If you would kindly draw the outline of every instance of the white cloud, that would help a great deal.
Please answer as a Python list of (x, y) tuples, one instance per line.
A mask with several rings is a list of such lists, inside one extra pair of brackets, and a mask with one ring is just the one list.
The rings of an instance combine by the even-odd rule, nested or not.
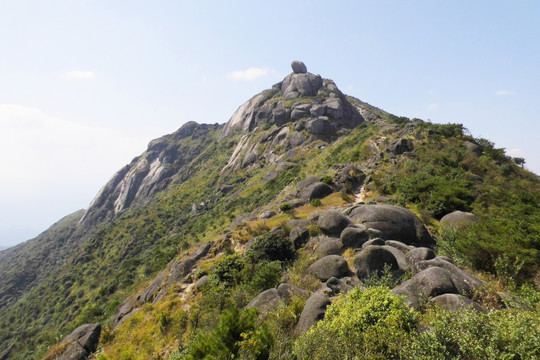
[(71, 70), (61, 74), (61, 77), (66, 79), (73, 80), (93, 80), (96, 76), (94, 72), (90, 71), (75, 70)]
[(522, 149), (516, 148), (508, 150), (506, 152), (509, 156), (516, 157), (524, 157), (526, 156), (525, 152)]
[(142, 137), (127, 136), (119, 129), (91, 126), (50, 116), (37, 109), (11, 104), (0, 104), (0, 154), (0, 167), (4, 175), (0, 178), (0, 197), (26, 196), (64, 186), (74, 187), (74, 185), (100, 187), (116, 171), (133, 157), (143, 151), (149, 139)]
[(135, 156), (143, 152), (156, 130), (149, 128), (127, 134), (125, 129), (88, 125), (51, 116), (37, 109), (14, 104), (0, 104), (0, 168), (2, 175), (0, 179), (0, 245), (13, 244), (29, 238), (44, 230), (54, 222), (71, 212), (87, 206), (98, 191), (111, 177), (114, 173), (128, 163)]
[(499, 96), (514, 95), (515, 93), (514, 91), (504, 90), (500, 90), (495, 92), (495, 95)]
[(244, 70), (238, 71), (234, 71), (228, 74), (227, 73), (227, 78), (236, 81), (252, 81), (258, 78), (266, 76), (270, 73), (271, 69), (265, 67), (263, 68), (251, 68)]
[(433, 110), (438, 108), (439, 106), (439, 104), (437, 103), (433, 103), (429, 105), (428, 108)]

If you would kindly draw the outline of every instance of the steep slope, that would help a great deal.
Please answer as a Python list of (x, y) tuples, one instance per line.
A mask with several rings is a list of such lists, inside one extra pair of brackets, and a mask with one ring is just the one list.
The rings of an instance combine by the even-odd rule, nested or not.
[(65, 217), (34, 239), (0, 252), (0, 295), (0, 309), (7, 306), (17, 300), (26, 290), (36, 286), (67, 259), (78, 246), (79, 244), (73, 241), (72, 236), (76, 230), (78, 223), (84, 214), (85, 210), (80, 210)]
[[(260, 182), (262, 174), (268, 175), (268, 170), (255, 167), (291, 159), (297, 151), (308, 151), (321, 140), (330, 141), (336, 140), (343, 129), (354, 127), (363, 121), (362, 116), (346, 99), (332, 82), (309, 73), (292, 74), (283, 81), (287, 86), (276, 84), (268, 97), (268, 90), (254, 98), (263, 99), (252, 106), (253, 100), (242, 106), (225, 126), (188, 123), (176, 132), (151, 142), (147, 151), (118, 172), (98, 194), (66, 242), (72, 242), (78, 245), (65, 250), (65, 256), (41, 273), (40, 278), (9, 297), (11, 302), (0, 309), (3, 327), (0, 338), (3, 343), (26, 347), (49, 343), (62, 328), (80, 323), (89, 318), (111, 314), (111, 303), (124, 296), (130, 287), (143, 281), (166, 264), (187, 243), (199, 240), (209, 229), (212, 234), (223, 231), (236, 216), (248, 212), (270, 200), (296, 175), (298, 169), (292, 161), (274, 169), (265, 182)], [(263, 146), (267, 149), (259, 159), (247, 161), (253, 151)], [(318, 79), (308, 92), (303, 91), (305, 77)], [(274, 108), (282, 109), (281, 116), (264, 118)], [(20, 358), (28, 358), (32, 352), (40, 354), (42, 350), (35, 351), (21, 352)], [(255, 170), (241, 175), (232, 173), (236, 169)], [(307, 128), (295, 129), (294, 124), (306, 124)], [(252, 198), (258, 187), (260, 197)], [(23, 344), (17, 343), (20, 338), (28, 339)], [(238, 116), (247, 121), (237, 124)], [(252, 122), (254, 114), (260, 122)], [(9, 320), (15, 313), (16, 322)], [(33, 268), (40, 269), (42, 265), (38, 264)]]
[[(305, 272), (321, 251), (335, 251), (338, 241), (319, 241), (315, 235), (325, 227), (316, 223), (316, 212), (334, 207), (345, 208), (359, 201), (404, 205), (416, 211), (422, 221), (405, 209), (398, 211), (412, 227), (409, 246), (432, 246), (440, 217), (455, 210), (475, 211), (481, 221), (471, 229), (492, 242), (481, 241), (480, 251), (489, 254), (484, 270), (495, 272), (495, 262), (507, 255), (509, 262), (525, 259), (527, 266), (514, 273), (525, 281), (538, 272), (538, 230), (540, 186), (538, 179), (521, 169), (490, 143), (465, 134), (462, 125), (439, 125), (394, 116), (341, 93), (333, 82), (310, 73), (300, 65), (282, 81), (243, 104), (225, 125), (200, 125), (190, 121), (176, 132), (151, 142), (147, 151), (121, 170), (101, 189), (69, 238), (80, 242), (65, 255), (65, 260), (44, 272), (44, 277), (28, 285), (0, 311), (0, 342), (5, 350), (0, 359), (40, 359), (50, 346), (79, 325), (100, 322), (103, 326), (100, 359), (168, 357), (175, 349), (186, 347), (215, 325), (226, 306), (243, 307), (261, 291), (275, 287), (282, 277), (305, 291), (315, 291), (321, 283)], [(456, 252), (456, 259), (471, 266), (486, 259), (469, 250), (477, 243), (442, 237), (438, 241)], [(304, 303), (300, 301), (277, 317), (283, 328), (280, 336), (291, 337)], [(284, 251), (292, 257), (280, 260), (283, 233), (302, 223), (307, 229), (297, 231), (298, 249)], [(506, 236), (517, 229), (492, 227), (525, 209), (526, 216), (519, 224), (519, 236)], [(271, 250), (272, 257), (251, 263), (252, 255), (244, 258), (248, 247)], [(513, 203), (505, 213), (496, 202), (509, 195)], [(384, 225), (387, 219), (370, 234), (394, 236)], [(209, 275), (210, 292), (196, 291), (205, 275)], [(357, 222), (364, 221), (353, 206), (347, 216)], [(313, 239), (304, 249), (306, 231)], [(480, 234), (482, 227), (491, 226), (493, 231)], [(506, 190), (491, 198), (495, 188)], [(212, 244), (208, 247), (191, 247), (198, 243)], [(256, 245), (258, 235), (268, 240)], [(286, 353), (291, 341), (282, 343)], [(64, 348), (60, 344), (51, 354)]]

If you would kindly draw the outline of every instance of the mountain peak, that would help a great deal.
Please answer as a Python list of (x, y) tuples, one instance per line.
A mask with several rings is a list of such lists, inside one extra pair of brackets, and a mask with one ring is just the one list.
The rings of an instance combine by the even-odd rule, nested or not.
[(307, 71), (307, 67), (303, 62), (296, 60), (291, 63), (292, 72), (280, 82), (256, 95), (238, 108), (223, 129), (222, 137), (226, 137), (240, 129), (245, 135), (259, 126), (268, 127), (274, 125), (280, 127), (288, 123), (294, 122), (298, 130), (306, 129), (309, 133), (319, 136), (328, 136), (343, 128), (353, 128), (364, 121), (363, 117), (355, 107), (350, 103), (332, 80), (323, 78)]

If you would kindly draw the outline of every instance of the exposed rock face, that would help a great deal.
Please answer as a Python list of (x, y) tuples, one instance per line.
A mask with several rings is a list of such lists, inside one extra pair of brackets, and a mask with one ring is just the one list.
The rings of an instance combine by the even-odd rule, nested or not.
[(352, 209), (349, 215), (353, 222), (360, 223), (369, 228), (374, 228), (381, 231), (385, 240), (397, 240), (409, 245), (431, 247), (435, 245), (435, 242), (419, 218), (413, 213), (407, 209), (402, 207), (389, 205), (361, 205)]
[(86, 324), (78, 327), (61, 342), (66, 345), (66, 346), (62, 353), (55, 358), (55, 360), (84, 360), (91, 354), (96, 351), (101, 331), (101, 324)]
[(281, 90), (285, 99), (288, 100), (294, 99), (302, 97), (315, 96), (324, 83), (320, 75), (316, 75), (309, 73), (294, 73), (287, 76), (283, 81), (281, 85)]
[[(293, 150), (297, 147), (305, 147), (318, 138), (329, 140), (335, 139), (341, 129), (351, 129), (362, 123), (364, 119), (356, 107), (352, 105), (331, 80), (323, 80), (320, 76), (303, 71), (303, 65), (294, 65), (295, 71), (287, 76), (283, 81), (257, 95), (238, 108), (224, 128), (221, 139), (240, 131), (243, 135), (227, 164), (222, 170), (223, 173), (229, 173), (238, 169), (254, 167), (263, 162), (266, 166), (287, 160)], [(261, 136), (252, 133), (256, 127), (271, 128)], [(294, 129), (286, 125), (291, 122), (295, 123)], [(277, 170), (271, 169), (273, 178)], [(308, 134), (300, 133), (305, 129)], [(271, 129), (274, 124), (278, 129)], [(285, 151), (274, 151), (279, 148)]]
[(343, 244), (339, 238), (333, 238), (322, 236), (318, 238), (319, 243), (316, 249), (316, 254), (322, 257), (330, 255), (341, 255), (345, 250)]
[[(194, 122), (188, 122), (174, 133), (154, 140), (149, 143), (147, 151), (120, 170), (113, 177), (100, 191), (93, 200), (81, 221), (83, 225), (90, 226), (112, 217), (128, 208), (146, 205), (158, 191), (162, 190), (182, 175), (181, 169), (203, 151), (211, 141), (204, 141), (210, 138), (212, 131), (218, 129), (219, 125), (198, 124)], [(183, 146), (183, 140), (188, 138), (196, 139), (197, 144), (192, 146)]]

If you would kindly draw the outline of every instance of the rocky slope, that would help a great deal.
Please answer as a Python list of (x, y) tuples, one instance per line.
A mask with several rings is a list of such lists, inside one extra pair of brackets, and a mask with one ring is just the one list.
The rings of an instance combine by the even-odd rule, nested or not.
[[(0, 295), (0, 359), (38, 359), (48, 352), (48, 359), (84, 359), (98, 348), (99, 359), (177, 357), (176, 348), (184, 349), (184, 355), (225, 313), (225, 308), (258, 308), (263, 315), (283, 321), (270, 336), (286, 347), (324, 315), (324, 309), (341, 293), (371, 284), (377, 276), (391, 276), (395, 294), (405, 295), (409, 304), (420, 311), (429, 300), (450, 311), (469, 304), (480, 310), (487, 306), (487, 297), (478, 297), (479, 289), (489, 289), (489, 283), (453, 264), (457, 260), (475, 270), (496, 273), (502, 261), (522, 261), (522, 267), (505, 267), (522, 281), (533, 278), (539, 268), (535, 219), (539, 218), (539, 180), (516, 166), (488, 142), (465, 135), (460, 124), (439, 125), (397, 117), (341, 93), (334, 82), (309, 72), (303, 63), (293, 62), (293, 74), (245, 102), (225, 125), (187, 123), (176, 132), (152, 141), (146, 151), (114, 175), (85, 210), (66, 217), (38, 238), (0, 253), (1, 290)], [(450, 212), (452, 218), (475, 217), (467, 231), (441, 237), (438, 220)], [(499, 227), (508, 218), (516, 219), (515, 213), (527, 214), (517, 228)], [(455, 240), (460, 233), (473, 234), (476, 243)], [(291, 319), (278, 311), (293, 311)], [(55, 347), (49, 346), (74, 331)], [(499, 300), (496, 290), (486, 292)], [(282, 351), (276, 344), (271, 351)], [(100, 346), (95, 344), (101, 332)]]

